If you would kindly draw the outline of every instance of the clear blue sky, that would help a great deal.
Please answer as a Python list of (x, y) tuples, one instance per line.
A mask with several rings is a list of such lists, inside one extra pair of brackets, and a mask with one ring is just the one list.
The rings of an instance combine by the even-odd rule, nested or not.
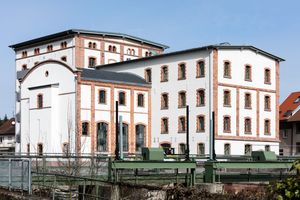
[(14, 97), (15, 73), (14, 52), (7, 47), (12, 44), (72, 28), (78, 28), (104, 31), (121, 32), (166, 44), (171, 47), (167, 52), (223, 42), (229, 42), (233, 44), (250, 44), (286, 59), (286, 61), (281, 63), (280, 96), (282, 102), (291, 91), (300, 91), (300, 68), (298, 59), (300, 58), (300, 11), (300, 1), (253, 0), (249, 1), (233, 0), (206, 1), (196, 0), (152, 0), (148, 1), (138, 0), (93, 0), (77, 0), (45, 0), (41, 1), (35, 0), (18, 1), (14, 0), (1, 1), (0, 10), (0, 96), (0, 118), (6, 113), (11, 117), (14, 110)]

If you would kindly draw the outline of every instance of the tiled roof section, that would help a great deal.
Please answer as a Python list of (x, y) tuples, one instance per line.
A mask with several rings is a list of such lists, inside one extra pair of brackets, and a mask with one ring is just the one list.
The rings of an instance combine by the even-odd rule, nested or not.
[[(290, 94), (280, 106), (279, 113), (280, 116), (280, 120), (285, 120), (289, 119), (295, 110), (296, 109), (300, 106), (300, 92), (294, 92)], [(295, 112), (294, 116), (296, 114)]]
[(121, 33), (110, 32), (96, 31), (80, 29), (72, 29), (68, 30), (49, 35), (30, 40), (12, 45), (8, 46), (14, 49), (17, 49), (26, 46), (34, 44), (45, 41), (46, 40), (52, 40), (56, 38), (72, 36), (72, 35), (77, 34), (94, 35), (101, 36), (106, 37), (104, 36), (113, 37), (122, 38), (131, 40), (146, 44), (152, 45), (162, 49), (165, 49), (170, 48), (166, 45), (162, 44), (151, 41), (130, 35)]
[(300, 121), (300, 110), (297, 111), (297, 112), (290, 117), (287, 121), (290, 122)]
[(15, 119), (13, 118), (3, 123), (1, 127), (0, 125), (0, 135), (15, 135), (15, 127), (14, 123)]
[(150, 86), (152, 85), (147, 82), (141, 77), (137, 75), (130, 73), (122, 73), (110, 71), (102, 70), (87, 69), (83, 69), (82, 71), (81, 78), (83, 80), (89, 80), (103, 82), (115, 83), (122, 84), (136, 85), (148, 87), (152, 87)]

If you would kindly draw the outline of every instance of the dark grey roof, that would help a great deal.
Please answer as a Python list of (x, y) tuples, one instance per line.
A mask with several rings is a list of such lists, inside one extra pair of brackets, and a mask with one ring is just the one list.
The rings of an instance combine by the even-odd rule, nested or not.
[(75, 34), (97, 35), (104, 36), (108, 36), (122, 38), (128, 39), (139, 42), (152, 45), (162, 49), (170, 48), (166, 45), (165, 45), (148, 40), (126, 34), (121, 33), (107, 32), (97, 31), (78, 29), (71, 29), (65, 31), (49, 35), (30, 40), (23, 42), (11, 45), (9, 47), (16, 49), (26, 46), (34, 44), (45, 41), (46, 40), (52, 40), (56, 38), (74, 35)]
[(126, 84), (142, 86), (151, 87), (151, 84), (147, 83), (143, 78), (137, 75), (130, 73), (122, 73), (103, 70), (85, 69), (85, 67), (82, 71), (81, 75), (81, 79), (84, 80), (91, 80), (96, 81), (113, 83)]
[(209, 45), (207, 46), (200, 47), (194, 48), (192, 48), (184, 50), (167, 53), (156, 55), (148, 57), (145, 57), (137, 59), (120, 62), (109, 64), (96, 66), (96, 68), (100, 69), (102, 68), (114, 66), (124, 65), (128, 63), (135, 63), (142, 62), (150, 60), (157, 59), (164, 57), (188, 53), (192, 52), (208, 50), (217, 49), (248, 49), (254, 51), (258, 53), (274, 59), (274, 60), (281, 61), (285, 61), (284, 59), (269, 53), (253, 46), (249, 45)]

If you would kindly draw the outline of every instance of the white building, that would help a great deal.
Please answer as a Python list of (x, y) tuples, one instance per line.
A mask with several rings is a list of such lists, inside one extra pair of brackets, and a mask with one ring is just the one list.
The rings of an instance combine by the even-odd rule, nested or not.
[[(97, 122), (107, 122), (109, 130), (105, 152), (113, 152), (114, 137), (113, 131), (114, 113), (113, 101), (117, 99), (117, 95), (120, 90), (124, 90), (127, 104), (119, 107), (124, 116), (124, 121), (128, 126), (128, 153), (136, 152), (135, 151), (135, 128), (147, 130), (144, 143), (146, 146), (150, 145), (150, 129), (148, 116), (148, 104), (150, 104), (149, 86), (144, 80), (134, 75), (126, 74), (120, 75), (116, 73), (110, 76), (87, 81), (83, 75), (88, 71), (83, 68), (92, 68), (97, 65), (110, 63), (139, 58), (145, 56), (150, 56), (162, 53), (167, 46), (125, 34), (79, 30), (75, 29), (58, 33), (9, 46), (16, 52), (16, 133), (20, 139), (16, 148), (16, 152), (38, 152), (61, 153), (69, 147), (73, 151), (76, 145), (83, 153), (96, 152), (96, 130)], [(95, 99), (98, 95), (98, 91), (102, 88), (107, 92), (106, 96), (110, 95), (104, 105), (99, 105)], [(89, 122), (83, 126), (88, 128), (92, 137), (75, 137), (76, 133), (82, 134), (81, 129), (82, 122)], [(137, 105), (136, 99), (143, 94), (143, 106)], [(143, 123), (144, 127), (134, 127)], [(114, 80), (114, 76), (119, 78)]]
[[(186, 129), (185, 108), (186, 104), (190, 106), (190, 149), (192, 154), (209, 154), (210, 131), (214, 128), (215, 132), (216, 154), (246, 155), (253, 150), (265, 149), (279, 152), (279, 120), (278, 116), (279, 106), (279, 63), (283, 59), (252, 46), (215, 45), (164, 54), (161, 54), (167, 46), (123, 34), (118, 34), (77, 30), (70, 30), (10, 46), (16, 51), (16, 65), (17, 75), (16, 86), (17, 100), (16, 107), (17, 117), (16, 132), (21, 135), (21, 144), (20, 151), (27, 151), (31, 148), (41, 148), (40, 140), (47, 141), (47, 148), (42, 146), (45, 152), (62, 152), (66, 143), (77, 146), (83, 153), (97, 152), (96, 137), (97, 122), (107, 122), (110, 131), (114, 131), (113, 101), (117, 98), (120, 89), (127, 93), (125, 102), (131, 102), (123, 106), (124, 118), (129, 130), (128, 139), (129, 143), (128, 152), (133, 153), (138, 147), (134, 129), (141, 130), (135, 125), (144, 124), (142, 132), (146, 134), (143, 145), (156, 147), (161, 146), (175, 148), (175, 153), (183, 153), (185, 148)], [(114, 86), (121, 81), (105, 76), (107, 70), (117, 72), (129, 72), (145, 78), (146, 82), (151, 82), (151, 96), (149, 86), (135, 75), (137, 83), (128, 78), (134, 75), (114, 73), (116, 77), (122, 78), (121, 86)], [(110, 97), (109, 104), (101, 106), (96, 103), (95, 96), (99, 95), (102, 87)], [(93, 73), (100, 77), (104, 74), (105, 78), (111, 85), (103, 85), (102, 79), (94, 78), (97, 83), (86, 83), (86, 73), (90, 78)], [(112, 153), (114, 148), (114, 136), (108, 137), (106, 145), (108, 153)], [(143, 94), (146, 108), (137, 108), (136, 101), (138, 94)], [(45, 109), (37, 109), (39, 95), (43, 93)], [(90, 72), (81, 68), (95, 67), (100, 70)], [(212, 128), (212, 112), (215, 112), (215, 124)], [(89, 131), (92, 137), (82, 137)], [(75, 138), (75, 132), (80, 133), (80, 137)]]
[(152, 83), (152, 146), (156, 147), (160, 146), (173, 147), (177, 153), (184, 153), (186, 139), (185, 112), (185, 104), (190, 106), (190, 121), (189, 125), (190, 135), (190, 150), (192, 154), (209, 154), (210, 129), (212, 113), (215, 112), (215, 138), (216, 154), (235, 155), (249, 154), (253, 150), (269, 150), (279, 153), (279, 62), (283, 59), (252, 46), (213, 45), (209, 46), (164, 54), (148, 58), (101, 66), (97, 68), (122, 72), (131, 72), (141, 76), (145, 76), (145, 79)]

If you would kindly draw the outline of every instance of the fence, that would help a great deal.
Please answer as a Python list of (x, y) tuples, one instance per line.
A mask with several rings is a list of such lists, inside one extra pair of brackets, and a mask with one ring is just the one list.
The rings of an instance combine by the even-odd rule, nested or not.
[(30, 159), (15, 159), (7, 158), (9, 159), (1, 158), (0, 159), (0, 186), (8, 188), (11, 190), (13, 189), (16, 190), (28, 191), (29, 194), (31, 194), (31, 163)]

